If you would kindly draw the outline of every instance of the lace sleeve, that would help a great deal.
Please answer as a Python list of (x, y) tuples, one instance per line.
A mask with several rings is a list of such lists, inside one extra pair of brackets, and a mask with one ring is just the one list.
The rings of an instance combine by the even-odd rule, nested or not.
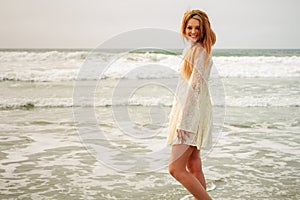
[(184, 130), (189, 132), (196, 133), (199, 124), (200, 116), (200, 110), (201, 92), (202, 88), (206, 83), (205, 70), (206, 68), (204, 60), (204, 53), (202, 52), (199, 58), (195, 63), (190, 78), (186, 87), (186, 93), (185, 97), (181, 97), (180, 104), (180, 108), (181, 108), (176, 126), (177, 129)]

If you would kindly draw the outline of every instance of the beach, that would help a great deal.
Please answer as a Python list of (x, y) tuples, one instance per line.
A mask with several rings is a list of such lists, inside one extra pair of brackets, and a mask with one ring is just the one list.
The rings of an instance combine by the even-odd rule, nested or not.
[[(0, 54), (0, 122), (0, 199), (161, 199), (180, 199), (189, 193), (169, 175), (167, 168), (167, 150), (160, 154), (160, 150), (165, 149), (166, 139), (167, 117), (172, 105), (173, 94), (165, 85), (175, 88), (178, 74), (176, 73), (181, 57), (181, 50), (155, 52), (151, 51), (131, 52), (121, 55), (119, 50), (104, 51), (93, 55), (86, 49), (19, 49), (9, 50), (1, 49)], [(214, 147), (203, 155), (203, 168), (211, 197), (218, 200), (245, 199), (287, 199), (299, 199), (300, 171), (300, 50), (253, 50), (225, 49), (213, 51), (213, 58), (218, 80), (222, 82), (223, 88), (212, 93), (217, 96), (222, 93), (221, 103), (213, 101), (215, 112)], [(102, 69), (101, 82), (93, 71), (86, 71), (91, 80), (79, 77), (82, 68), (94, 59), (97, 55), (97, 65)], [(94, 98), (86, 100), (86, 96), (76, 92), (91, 83), (94, 88)], [(102, 147), (106, 149), (105, 155), (98, 157), (91, 147)], [(94, 113), (92, 121), (83, 115), (85, 110), (90, 110)], [(141, 135), (130, 130), (150, 130)], [(119, 58), (108, 66), (107, 63), (113, 56)], [(131, 164), (136, 158), (141, 159), (136, 165)], [(137, 66), (147, 66), (141, 70), (135, 70)], [(143, 160), (147, 155), (152, 163)], [(128, 109), (129, 117), (122, 112)], [(117, 155), (116, 151), (123, 152)]]

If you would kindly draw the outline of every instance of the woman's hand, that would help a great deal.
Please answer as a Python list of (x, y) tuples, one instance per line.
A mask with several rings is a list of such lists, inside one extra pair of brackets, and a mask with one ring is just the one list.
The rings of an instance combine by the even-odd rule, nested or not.
[(177, 135), (178, 140), (182, 143), (184, 143), (186, 141), (186, 137), (190, 138), (190, 133), (189, 132), (184, 130), (176, 129)]

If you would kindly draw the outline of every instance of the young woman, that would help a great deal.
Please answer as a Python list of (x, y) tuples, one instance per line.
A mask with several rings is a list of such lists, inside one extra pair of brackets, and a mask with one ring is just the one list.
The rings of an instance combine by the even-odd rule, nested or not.
[(169, 166), (169, 173), (178, 181), (198, 200), (202, 200), (211, 199), (206, 190), (206, 183), (202, 169), (202, 165), (200, 157), (200, 149), (211, 147), (211, 141), (212, 137), (211, 133), (212, 123), (212, 107), (207, 83), (209, 77), (212, 64), (211, 53), (212, 47), (217, 39), (211, 28), (208, 16), (205, 12), (198, 10), (192, 10), (185, 13), (182, 20), (181, 31), (182, 35), (190, 42), (190, 46), (184, 50), (184, 56), (182, 66), (180, 70), (180, 74), (172, 109), (169, 116), (168, 144), (173, 146)]

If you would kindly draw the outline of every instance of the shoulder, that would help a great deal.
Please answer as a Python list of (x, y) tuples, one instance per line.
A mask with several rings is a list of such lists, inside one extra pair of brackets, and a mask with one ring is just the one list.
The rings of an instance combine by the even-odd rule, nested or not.
[(201, 59), (208, 58), (210, 56), (207, 52), (207, 50), (200, 44), (198, 44), (194, 46), (193, 49), (196, 60), (198, 58), (203, 58)]
[(197, 62), (209, 59), (210, 57), (211, 56), (207, 53), (206, 49), (201, 46), (200, 46), (196, 48), (195, 51), (195, 61)]
[(200, 49), (199, 47), (199, 54), (196, 58), (195, 60), (195, 64), (198, 68), (199, 67), (207, 69), (209, 67), (211, 67), (212, 63), (212, 58), (211, 54), (208, 54), (205, 48), (201, 47)]

